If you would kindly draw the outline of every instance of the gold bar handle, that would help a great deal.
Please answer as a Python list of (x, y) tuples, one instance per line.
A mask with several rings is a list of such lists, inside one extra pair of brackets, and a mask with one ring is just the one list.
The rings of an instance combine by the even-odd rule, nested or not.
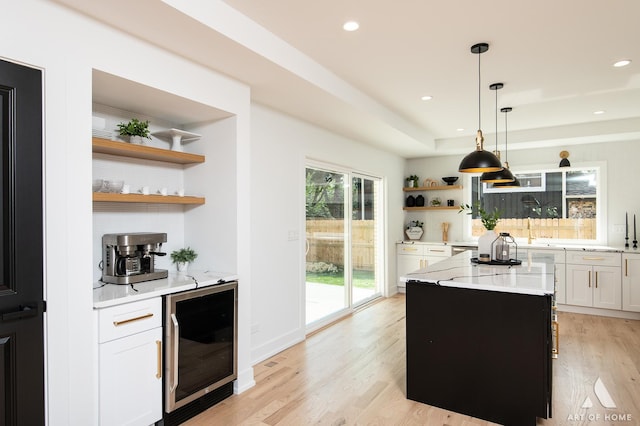
[(604, 259), (603, 257), (592, 257), (587, 256), (583, 257), (583, 260), (590, 260), (594, 261), (599, 260), (597, 261), (601, 260), (605, 260)]
[(588, 276), (588, 287), (591, 288), (591, 271), (589, 271)]
[(156, 378), (158, 379), (162, 378), (162, 343), (160, 340), (156, 340), (157, 350), (157, 367)]
[(625, 276), (628, 276), (628, 259), (625, 259)]
[(558, 353), (559, 355), (559, 325), (558, 321), (552, 321), (553, 327), (554, 327), (555, 339), (555, 346), (556, 347), (552, 348), (552, 353), (557, 356)]
[(445, 251), (446, 250), (440, 249), (430, 249), (429, 251), (433, 252), (437, 252), (441, 253)]
[(596, 271), (595, 274), (595, 288), (598, 288), (598, 271)]
[(154, 313), (147, 313), (147, 314), (132, 318), (127, 319), (125, 320), (117, 321), (113, 321), (114, 326), (118, 326), (126, 324), (132, 322), (149, 318), (153, 317)]

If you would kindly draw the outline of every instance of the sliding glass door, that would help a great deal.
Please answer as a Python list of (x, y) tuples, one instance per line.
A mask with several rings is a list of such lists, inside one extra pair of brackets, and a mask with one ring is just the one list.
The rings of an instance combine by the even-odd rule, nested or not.
[(328, 167), (315, 165), (306, 168), (305, 178), (306, 198), (306, 321), (307, 325), (330, 320), (349, 312), (354, 307), (380, 295), (380, 287), (378, 283), (379, 269), (378, 264), (381, 258), (378, 252), (382, 246), (378, 241), (382, 233), (380, 232), (379, 179), (358, 175)]

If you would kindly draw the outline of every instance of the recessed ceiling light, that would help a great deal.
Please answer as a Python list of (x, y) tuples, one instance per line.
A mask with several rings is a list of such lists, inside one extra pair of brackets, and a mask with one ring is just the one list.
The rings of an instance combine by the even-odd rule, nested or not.
[(597, 110), (599, 111), (594, 111), (593, 114), (596, 115), (600, 115), (605, 113), (605, 111), (603, 110)]
[(621, 60), (616, 62), (612, 65), (615, 67), (623, 67), (629, 65), (631, 62), (631, 60)]
[(343, 28), (346, 31), (355, 31), (359, 29), (359, 23), (355, 21), (348, 21), (344, 23)]
[(429, 95), (426, 95), (421, 97), (421, 99), (424, 101), (432, 100), (433, 98), (433, 97)]

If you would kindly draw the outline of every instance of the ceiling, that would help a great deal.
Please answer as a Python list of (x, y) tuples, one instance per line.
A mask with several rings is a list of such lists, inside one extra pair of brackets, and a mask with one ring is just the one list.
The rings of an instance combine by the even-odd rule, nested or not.
[[(478, 124), (478, 55), (471, 54), (470, 47), (479, 42), (489, 43), (489, 50), (481, 56), (480, 107), (487, 148), (492, 148), (496, 141), (496, 93), (498, 107), (514, 107), (508, 118), (509, 149), (640, 139), (640, 24), (640, 3), (636, 0), (587, 1), (579, 0), (516, 2), (511, 0), (438, 2), (423, 0), (327, 0), (320, 2), (293, 0), (114, 0), (108, 1), (58, 0), (58, 2), (250, 85), (252, 100), (350, 138), (408, 158), (470, 152)], [(360, 29), (354, 32), (343, 31), (342, 24), (351, 19), (359, 21)], [(498, 112), (497, 128), (501, 145), (504, 140), (504, 115)], [(632, 59), (630, 66), (615, 69), (611, 64), (622, 59)], [(491, 92), (490, 83), (504, 82), (504, 89)], [(428, 101), (420, 100), (424, 94), (434, 97)], [(147, 22), (140, 24), (139, 17), (145, 15)]]

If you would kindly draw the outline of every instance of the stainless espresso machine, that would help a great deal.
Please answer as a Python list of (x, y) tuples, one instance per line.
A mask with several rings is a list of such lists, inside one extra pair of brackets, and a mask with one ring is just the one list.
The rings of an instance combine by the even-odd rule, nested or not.
[(103, 251), (102, 262), (102, 281), (107, 283), (122, 284), (129, 284), (164, 278), (168, 276), (167, 270), (155, 269), (154, 261), (156, 256), (163, 256), (167, 254), (161, 251), (162, 243), (167, 241), (166, 233), (124, 233), (122, 234), (105, 234), (102, 238)]

